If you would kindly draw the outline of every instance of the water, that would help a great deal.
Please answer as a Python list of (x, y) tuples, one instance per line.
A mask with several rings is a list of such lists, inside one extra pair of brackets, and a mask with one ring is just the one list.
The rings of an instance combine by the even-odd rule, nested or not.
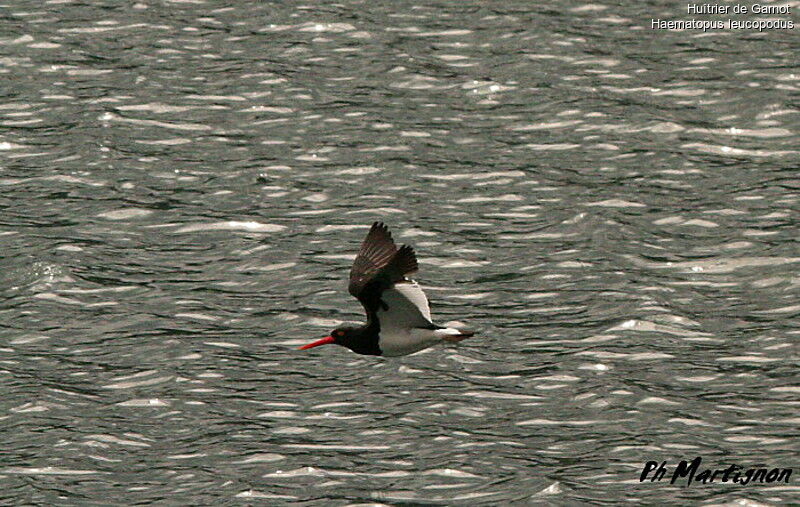
[[(331, 4), (225, 2), (91, 3), (18, 1), (6, 5), (0, 48), (3, 98), (0, 102), (0, 270), (1, 502), (5, 504), (312, 504), (567, 504), (603, 503), (776, 505), (798, 500), (798, 266), (798, 40), (794, 31), (650, 31), (650, 18), (686, 19), (678, 5), (499, 2), (493, 4), (366, 2)], [(345, 320), (360, 320), (361, 308), (345, 289), (350, 260), (372, 220), (389, 222), (397, 240), (417, 247), (423, 285), (439, 322), (464, 321), (481, 333), (469, 341), (393, 360), (359, 356), (337, 347), (295, 350)], [(645, 462), (690, 460), (697, 455), (706, 468), (765, 466), (796, 469), (789, 484), (669, 486), (668, 481), (638, 483)]]

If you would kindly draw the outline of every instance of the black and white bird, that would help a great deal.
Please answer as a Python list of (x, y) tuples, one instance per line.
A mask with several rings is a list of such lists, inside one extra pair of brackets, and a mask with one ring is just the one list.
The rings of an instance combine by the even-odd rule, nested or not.
[(419, 269), (413, 248), (407, 245), (397, 248), (386, 225), (381, 222), (375, 222), (366, 236), (356, 257), (350, 273), (349, 292), (361, 302), (367, 313), (367, 323), (359, 326), (344, 326), (336, 328), (329, 336), (300, 347), (303, 350), (327, 344), (341, 345), (359, 354), (369, 355), (402, 356), (422, 350), (442, 341), (458, 342), (473, 335), (473, 332), (435, 325), (432, 321), (428, 301), (418, 283), (407, 277)]

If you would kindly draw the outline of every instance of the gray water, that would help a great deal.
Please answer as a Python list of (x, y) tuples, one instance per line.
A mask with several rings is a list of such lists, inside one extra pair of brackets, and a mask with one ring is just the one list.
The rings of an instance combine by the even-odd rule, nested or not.
[[(800, 158), (800, 45), (795, 30), (651, 31), (650, 18), (691, 19), (677, 3), (425, 2), (268, 3), (236, 1), (46, 2), (17, 0), (3, 4), (0, 25), (0, 439), (0, 503), (49, 505), (168, 504), (224, 505), (301, 503), (310, 505), (643, 504), (776, 505), (800, 501), (798, 341)], [(387, 221), (398, 241), (416, 246), (420, 275), (438, 322), (460, 321), (480, 331), (474, 339), (391, 360), (355, 355), (340, 346), (297, 351), (341, 322), (361, 320), (361, 307), (345, 291), (350, 262), (371, 221)], [(704, 468), (795, 467), (790, 483), (744, 485), (638, 482), (646, 461), (667, 461), (669, 468), (700, 455)]]

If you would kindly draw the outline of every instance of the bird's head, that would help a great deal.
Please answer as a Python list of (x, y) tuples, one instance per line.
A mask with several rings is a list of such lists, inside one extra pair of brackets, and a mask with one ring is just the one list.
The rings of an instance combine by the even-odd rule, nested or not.
[(298, 349), (303, 350), (327, 344), (335, 344), (351, 348), (351, 345), (357, 334), (357, 329), (353, 326), (340, 326), (333, 330), (328, 336), (303, 346)]
[(377, 332), (373, 336), (365, 326), (340, 326), (333, 330), (328, 336), (303, 346), (298, 349), (303, 350), (327, 344), (336, 344), (347, 348), (359, 354), (370, 355), (381, 355), (382, 353), (378, 345)]

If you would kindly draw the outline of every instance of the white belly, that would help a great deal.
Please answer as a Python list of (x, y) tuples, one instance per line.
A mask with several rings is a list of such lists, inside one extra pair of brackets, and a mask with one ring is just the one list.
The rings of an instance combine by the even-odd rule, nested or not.
[(379, 346), (384, 356), (400, 356), (414, 353), (429, 347), (441, 341), (441, 337), (436, 334), (434, 330), (414, 328), (407, 329), (397, 329), (381, 330), (379, 337)]

